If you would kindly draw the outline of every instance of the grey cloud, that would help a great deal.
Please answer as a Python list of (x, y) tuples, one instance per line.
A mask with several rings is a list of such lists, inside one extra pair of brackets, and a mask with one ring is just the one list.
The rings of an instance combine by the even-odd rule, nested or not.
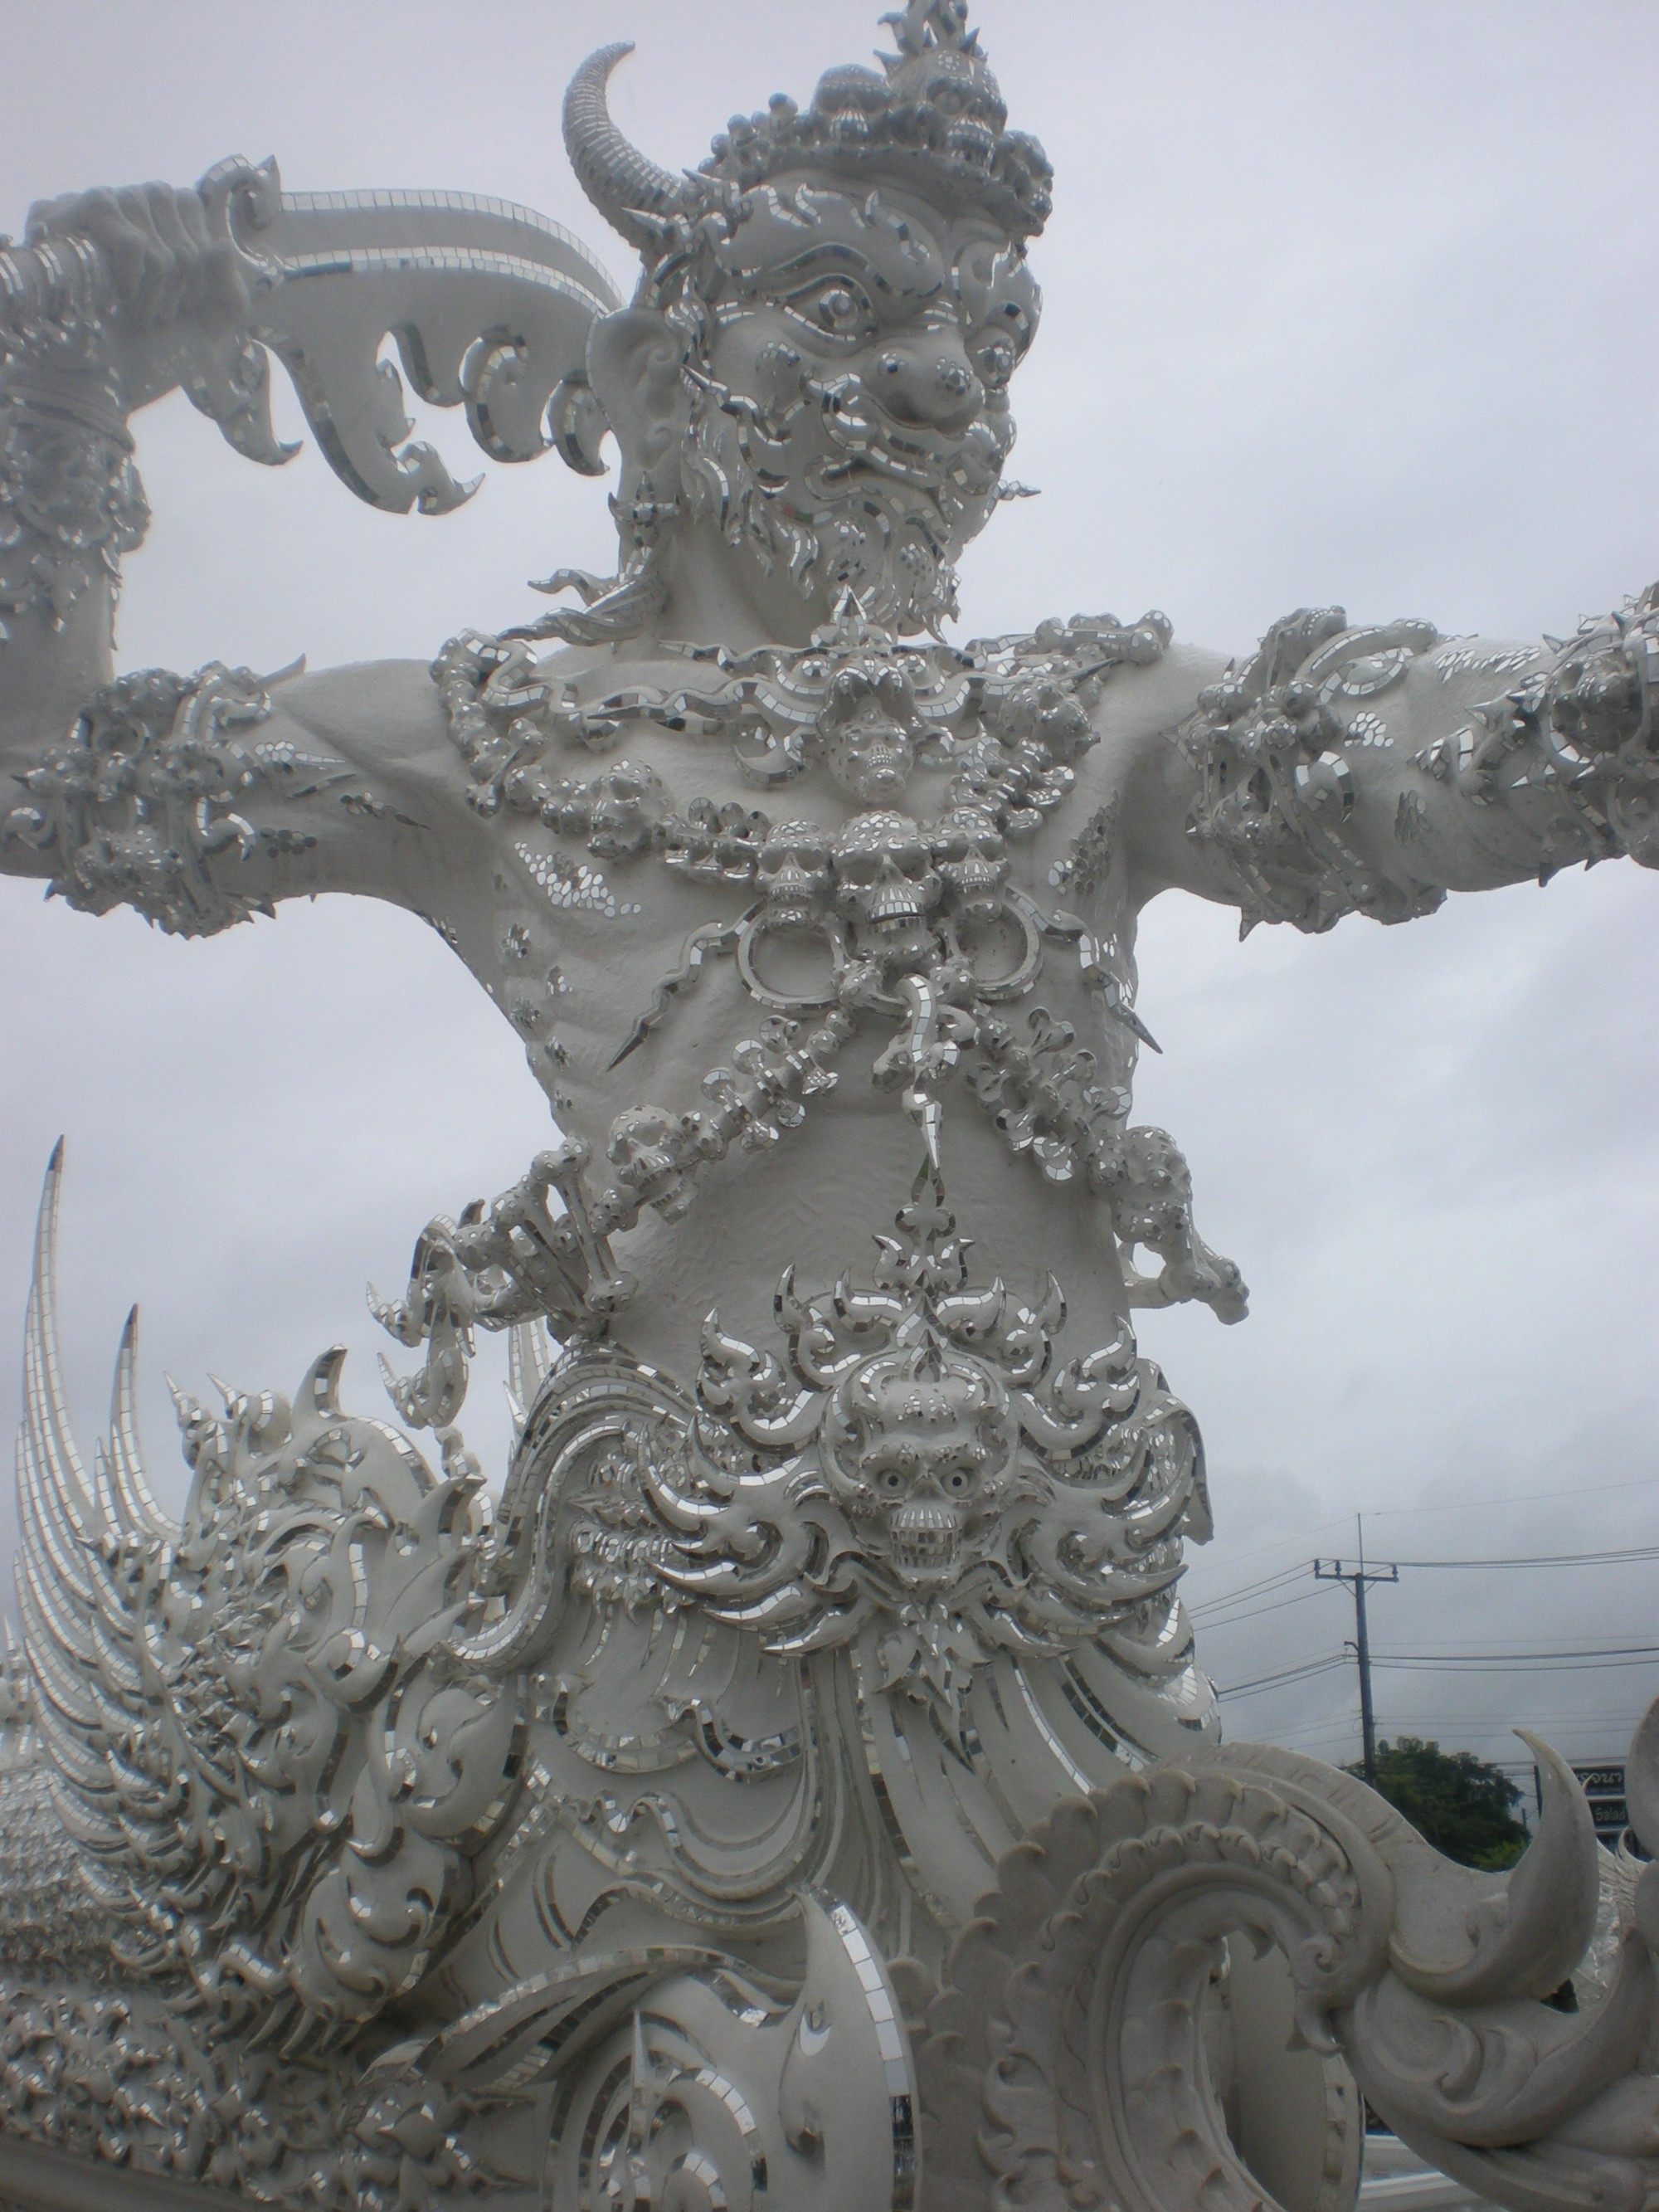
[[(1659, 574), (1652, 234), (1659, 18), (1644, 4), (1461, 0), (1336, 9), (1325, 0), (1172, 0), (1138, 6), (985, 0), (983, 31), (1017, 121), (1043, 136), (1059, 170), (1057, 218), (1036, 252), (1049, 311), (1018, 391), (1018, 472), (1043, 495), (1006, 513), (968, 562), (965, 628), (1001, 631), (1077, 607), (1167, 608), (1180, 634), (1242, 651), (1275, 616), (1310, 599), (1511, 636), (1564, 629)], [(1193, 1159), (1205, 1232), (1240, 1259), (1256, 1291), (1253, 1318), (1228, 1332), (1201, 1311), (1152, 1317), (1145, 1337), (1206, 1424), (1219, 1532), (1192, 1586), (1211, 1595), (1340, 1545), (1362, 1508), (1385, 1554), (1574, 1550), (1641, 1539), (1655, 1479), (1656, 884), (1624, 867), (1468, 901), (1403, 931), (1352, 921), (1318, 942), (1265, 930), (1237, 946), (1230, 915), (1168, 901), (1146, 918), (1142, 1005), (1167, 1054), (1143, 1070), (1141, 1114), (1173, 1129)], [(513, 1039), (433, 937), (405, 916), (329, 901), (197, 947), (164, 942), (127, 916), (93, 925), (0, 882), (0, 1346), (17, 1344), (39, 1171), (60, 1128), (71, 1139), (64, 1267), (70, 1382), (90, 1437), (127, 1297), (146, 1303), (144, 1416), (157, 1468), (173, 1461), (161, 1370), (289, 1388), (325, 1341), (349, 1340), (356, 1402), (378, 1398), (363, 1277), (395, 1284), (426, 1216), (509, 1182), (546, 1127)], [(664, 162), (692, 162), (727, 113), (868, 49), (876, 11), (843, 1), (549, 9), (544, 0), (290, 5), (263, 15), (183, 0), (160, 9), (66, 0), (6, 11), (8, 78), (25, 91), (0, 149), (0, 220), (18, 227), (30, 197), (96, 181), (192, 177), (228, 151), (276, 152), (290, 185), (442, 184), (526, 199), (625, 264), (566, 173), (556, 126), (563, 80), (601, 36), (638, 40), (615, 93), (623, 125)], [(392, 522), (350, 501), (313, 454), (275, 475), (249, 469), (179, 403), (140, 425), (155, 532), (131, 572), (121, 623), (127, 664), (428, 657), (456, 629), (523, 616), (526, 576), (607, 557), (603, 498), (549, 467), (495, 471), (471, 507), (440, 523)], [(1376, 1601), (1379, 1645), (1622, 1638), (1653, 1614), (1652, 1566), (1484, 1577), (1414, 1573)], [(1502, 1728), (1535, 1717), (1575, 1754), (1609, 1752), (1656, 1680), (1641, 1668), (1595, 1674), (1380, 1677), (1382, 1715), (1503, 1753)], [(1209, 1637), (1204, 1656), (1224, 1683), (1340, 1646), (1344, 1601), (1330, 1593)], [(1229, 1723), (1346, 1753), (1353, 1745), (1348, 1672), (1239, 1705)], [(481, 1382), (471, 1426), (498, 1465), (506, 1420)], [(9, 1363), (0, 1372), (0, 1427), (17, 1412)], [(1486, 1512), (1449, 1505), (1580, 1491)]]

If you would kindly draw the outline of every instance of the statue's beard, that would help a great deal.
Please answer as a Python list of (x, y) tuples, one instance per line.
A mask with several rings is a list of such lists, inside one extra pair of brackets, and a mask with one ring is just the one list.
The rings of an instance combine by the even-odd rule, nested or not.
[(712, 382), (699, 382), (681, 466), (682, 487), (693, 517), (714, 519), (727, 543), (751, 557), (768, 574), (783, 574), (804, 599), (832, 605), (850, 588), (868, 618), (899, 633), (938, 629), (957, 611), (955, 560), (997, 504), (1001, 468), (1013, 441), (1011, 420), (995, 427), (982, 418), (955, 434), (896, 422), (871, 400), (857, 376), (825, 382), (811, 382), (785, 413), (769, 410)]

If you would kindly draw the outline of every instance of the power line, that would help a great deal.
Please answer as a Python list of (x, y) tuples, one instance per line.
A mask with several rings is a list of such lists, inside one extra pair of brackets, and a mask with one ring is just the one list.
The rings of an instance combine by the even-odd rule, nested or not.
[(1347, 1653), (1339, 1650), (1316, 1660), (1308, 1662), (1238, 1684), (1218, 1686), (1218, 1693), (1224, 1697), (1237, 1697), (1302, 1679), (1346, 1664)]
[(1191, 1615), (1195, 1624), (1203, 1626), (1206, 1632), (1212, 1633), (1223, 1628), (1255, 1619), (1279, 1613), (1325, 1595), (1325, 1589), (1322, 1586), (1237, 1612), (1214, 1618), (1194, 1611)]
[[(1585, 1567), (1659, 1560), (1659, 1545), (1651, 1544), (1571, 1554), (1503, 1555), (1484, 1558), (1402, 1559), (1395, 1564), (1413, 1569), (1506, 1571), (1544, 1567)], [(1196, 1601), (1188, 1610), (1195, 1620), (1224, 1609), (1237, 1601), (1291, 1585), (1306, 1571), (1300, 1562), (1297, 1566), (1281, 1571), (1213, 1597)]]
[[(1364, 1556), (1363, 1516), (1356, 1516), (1359, 1543), (1357, 1564), (1317, 1558), (1310, 1564), (1316, 1584), (1343, 1583), (1353, 1593), (1356, 1634), (1348, 1650), (1357, 1662), (1363, 1773), (1376, 1780), (1377, 1729), (1372, 1689), (1372, 1670), (1476, 1675), (1550, 1668), (1559, 1673), (1604, 1671), (1650, 1664), (1659, 1656), (1659, 1644), (1595, 1644), (1579, 1638), (1534, 1647), (1473, 1644), (1447, 1651), (1405, 1647), (1371, 1652), (1365, 1597), (1369, 1589), (1384, 1582), (1398, 1583), (1401, 1567), (1443, 1571), (1498, 1572), (1599, 1568), (1659, 1560), (1659, 1545), (1649, 1543), (1577, 1553), (1397, 1560), (1368, 1565)], [(1210, 1633), (1280, 1613), (1319, 1594), (1318, 1589), (1294, 1588), (1307, 1569), (1299, 1564), (1254, 1578), (1190, 1607), (1193, 1620)], [(1345, 1664), (1345, 1652), (1333, 1652), (1218, 1688), (1221, 1698), (1236, 1701), (1310, 1681)], [(1448, 1720), (1389, 1723), (1395, 1733), (1434, 1729), (1478, 1740), (1509, 1731), (1498, 1724)], [(1621, 1723), (1580, 1715), (1553, 1723), (1530, 1716), (1534, 1727), (1562, 1726), (1604, 1731)], [(1314, 1723), (1316, 1741), (1337, 1734), (1338, 1723)], [(1606, 1489), (1654, 1486), (1652, 1478), (1638, 1482), (1588, 1486)], [(1577, 1490), (1539, 1495), (1579, 1496)], [(1427, 1507), (1395, 1511), (1450, 1510)]]
[(1402, 1559), (1397, 1564), (1417, 1569), (1495, 1570), (1596, 1566), (1659, 1559), (1659, 1545), (1648, 1545), (1572, 1554), (1550, 1554), (1472, 1559)]
[(1556, 1663), (1577, 1658), (1606, 1658), (1659, 1656), (1659, 1644), (1645, 1643), (1634, 1644), (1557, 1644), (1527, 1648), (1464, 1645), (1445, 1651), (1433, 1651), (1417, 1647), (1402, 1647), (1377, 1654), (1377, 1662), (1466, 1664), (1523, 1663)]
[[(1647, 1477), (1592, 1485), (1581, 1485), (1528, 1493), (1512, 1493), (1507, 1496), (1372, 1510), (1372, 1517), (1408, 1517), (1437, 1513), (1502, 1510), (1517, 1504), (1554, 1500), (1659, 1486), (1659, 1477)], [(1346, 1522), (1346, 1515), (1338, 1515), (1302, 1528), (1297, 1533), (1214, 1561), (1215, 1570), (1236, 1566), (1274, 1552), (1301, 1547), (1309, 1534), (1318, 1534)], [(1203, 1602), (1220, 1603), (1220, 1599)]]
[(1534, 1668), (1546, 1666), (1559, 1673), (1604, 1670), (1650, 1664), (1659, 1655), (1659, 1646), (1648, 1645), (1612, 1650), (1605, 1653), (1522, 1653), (1374, 1655), (1370, 1663), (1379, 1670), (1443, 1672), (1446, 1671), (1503, 1672), (1513, 1668)]
[[(1639, 1625), (1624, 1632), (1614, 1629), (1604, 1632), (1601, 1637), (1571, 1637), (1550, 1638), (1528, 1649), (1542, 1656), (1605, 1656), (1610, 1653), (1659, 1649), (1647, 1644), (1609, 1644), (1605, 1640), (1607, 1634), (1639, 1638), (1649, 1632)], [(1460, 1656), (1503, 1655), (1518, 1649), (1506, 1639), (1474, 1638), (1461, 1639), (1446, 1649)], [(1425, 1656), (1424, 1647), (1395, 1647), (1390, 1656)]]
[[(1296, 1534), (1229, 1556), (1224, 1563), (1225, 1567), (1231, 1568), (1270, 1553), (1299, 1547), (1304, 1543), (1307, 1534), (1323, 1533), (1326, 1529), (1346, 1524), (1347, 1516), (1343, 1515), (1302, 1527)], [(1215, 1571), (1222, 1571), (1224, 1563), (1218, 1560), (1215, 1562), (1199, 1562), (1200, 1567), (1213, 1564)], [(1293, 1569), (1287, 1571), (1293, 1574), (1300, 1570)]]
[(1189, 1609), (1194, 1620), (1205, 1613), (1222, 1609), (1237, 1601), (1263, 1594), (1276, 1588), (1286, 1586), (1301, 1578), (1306, 1570), (1306, 1560), (1299, 1560), (1294, 1566), (1251, 1582), (1212, 1598), (1197, 1601)]

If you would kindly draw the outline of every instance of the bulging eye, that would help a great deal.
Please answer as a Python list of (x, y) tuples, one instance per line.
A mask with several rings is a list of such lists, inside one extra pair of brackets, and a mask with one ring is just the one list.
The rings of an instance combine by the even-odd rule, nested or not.
[(877, 325), (873, 307), (863, 287), (848, 276), (836, 276), (802, 290), (787, 303), (793, 319), (817, 337), (845, 342), (866, 339), (874, 334)]

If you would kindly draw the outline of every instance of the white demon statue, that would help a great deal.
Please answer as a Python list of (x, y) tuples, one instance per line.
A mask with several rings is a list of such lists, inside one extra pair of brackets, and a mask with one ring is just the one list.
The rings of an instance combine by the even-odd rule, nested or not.
[[(1297, 610), (1242, 664), (1176, 641), (1163, 614), (1046, 622), (1033, 635), (946, 642), (958, 553), (1010, 494), (1011, 384), (1039, 319), (1027, 248), (1049, 210), (1049, 166), (1006, 112), (959, 0), (908, 0), (884, 56), (729, 126), (697, 172), (672, 176), (624, 141), (607, 114), (608, 46), (577, 73), (563, 117), (577, 177), (642, 265), (629, 306), (583, 248), (527, 210), (455, 195), (284, 193), (270, 165), (40, 205), (0, 269), (0, 859), (90, 914), (123, 903), (185, 935), (331, 890), (395, 901), (441, 933), (516, 1030), (556, 1127), (514, 1189), (428, 1224), (384, 1323), (412, 1355), (386, 1374), (400, 1427), (342, 1410), (335, 1353), (296, 1392), (178, 1403), (191, 1491), (177, 1525), (154, 1503), (137, 1440), (129, 1330), (106, 1440), (79, 1455), (58, 1383), (50, 1176), (28, 1333), (20, 1607), (0, 1740), (0, 2195), (61, 2205), (107, 2160), (132, 2179), (283, 2205), (857, 2212), (1025, 2206), (1339, 2209), (1353, 2190), (1358, 2106), (1516, 2212), (1643, 2204), (1659, 2186), (1651, 1874), (1635, 1878), (1573, 2014), (1548, 2008), (1596, 1922), (1596, 1846), (1572, 1780), (1547, 1751), (1541, 1832), (1511, 1877), (1451, 1868), (1359, 1784), (1288, 1753), (1224, 1749), (1178, 1591), (1184, 1544), (1210, 1529), (1198, 1431), (1133, 1338), (1135, 1309), (1194, 1299), (1239, 1320), (1243, 1283), (1199, 1235), (1180, 1152), (1132, 1116), (1137, 913), (1171, 887), (1311, 932), (1622, 853), (1659, 863), (1659, 599), (1646, 596), (1562, 643), (1443, 642), (1430, 623)], [(119, 562), (144, 535), (130, 418), (177, 385), (252, 459), (281, 462), (265, 401), (274, 354), (337, 473), (383, 508), (442, 510), (465, 494), (404, 421), (385, 333), (425, 399), (461, 406), (489, 453), (615, 474), (617, 572), (550, 578), (562, 605), (525, 628), (443, 642), (430, 665), (115, 674), (110, 638)], [(495, 1505), (458, 1428), (477, 1329), (510, 1330), (519, 1441)], [(1632, 1817), (1659, 1846), (1659, 1774), (1648, 1747), (1632, 1768)]]

